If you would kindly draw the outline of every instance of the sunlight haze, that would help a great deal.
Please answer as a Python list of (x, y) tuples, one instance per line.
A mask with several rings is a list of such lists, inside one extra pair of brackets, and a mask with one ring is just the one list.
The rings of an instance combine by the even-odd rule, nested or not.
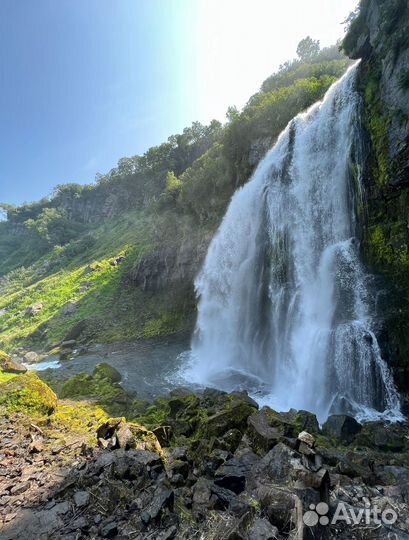
[(324, 0), (300, 1), (253, 0), (251, 6), (242, 0), (120, 0), (114, 3), (107, 0), (40, 0), (36, 2), (4, 0), (0, 4), (0, 51), (2, 62), (2, 92), (0, 98), (0, 121), (3, 128), (0, 137), (0, 201), (15, 204), (49, 195), (55, 185), (68, 182), (88, 183), (93, 181), (97, 172), (106, 173), (123, 157), (144, 153), (149, 147), (159, 144), (197, 120), (206, 123), (215, 118), (223, 122), (229, 105), (241, 108), (267, 77), (283, 63), (295, 57), (298, 42), (308, 35), (321, 41), (321, 46), (331, 45), (344, 34), (342, 23), (356, 5), (356, 0)]

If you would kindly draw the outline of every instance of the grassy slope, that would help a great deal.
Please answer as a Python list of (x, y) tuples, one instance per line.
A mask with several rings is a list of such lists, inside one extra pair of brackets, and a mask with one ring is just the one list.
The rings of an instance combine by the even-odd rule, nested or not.
[[(126, 213), (116, 221), (93, 230), (96, 241), (87, 251), (65, 261), (64, 249), (58, 248), (27, 269), (13, 273), (2, 292), (0, 300), (0, 310), (4, 309), (6, 313), (1, 319), (0, 348), (11, 350), (20, 345), (34, 345), (45, 340), (48, 348), (58, 344), (76, 324), (84, 320), (90, 321), (84, 336), (90, 341), (94, 340), (107, 342), (168, 334), (184, 330), (189, 322), (180, 315), (179, 308), (172, 300), (172, 291), (155, 294), (127, 284), (126, 279), (129, 272), (145, 254), (164, 242), (164, 235), (171, 236), (171, 231), (164, 232), (170, 223), (165, 214), (157, 217), (138, 211)], [(185, 233), (191, 238), (200, 231), (192, 232), (189, 228), (189, 221), (179, 222), (178, 238)], [(35, 317), (27, 317), (24, 310), (35, 303), (43, 303), (43, 308)], [(74, 302), (77, 307), (73, 314), (64, 314), (64, 306)], [(112, 266), (111, 261), (124, 254), (126, 260), (118, 266)]]

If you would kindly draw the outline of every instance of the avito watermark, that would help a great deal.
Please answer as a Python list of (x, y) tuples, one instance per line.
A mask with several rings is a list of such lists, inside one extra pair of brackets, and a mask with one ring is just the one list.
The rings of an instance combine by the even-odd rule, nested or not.
[(303, 520), (306, 526), (313, 527), (319, 524), (323, 526), (331, 525), (343, 522), (348, 525), (356, 525), (360, 524), (371, 525), (392, 525), (397, 521), (398, 516), (394, 509), (389, 507), (385, 509), (381, 509), (375, 505), (371, 506), (370, 504), (366, 503), (364, 508), (355, 508), (348, 506), (342, 502), (338, 504), (331, 520), (328, 515), (329, 511), (328, 503), (321, 502), (316, 505), (312, 504), (309, 506), (309, 510), (304, 513)]

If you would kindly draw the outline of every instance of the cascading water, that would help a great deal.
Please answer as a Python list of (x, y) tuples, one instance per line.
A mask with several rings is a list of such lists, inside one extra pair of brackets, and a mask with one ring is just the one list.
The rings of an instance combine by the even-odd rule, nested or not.
[(200, 299), (197, 324), (189, 364), (185, 377), (194, 382), (226, 389), (246, 388), (263, 404), (268, 404), (277, 410), (304, 409), (315, 412), (322, 422), (331, 413), (348, 412), (362, 419), (383, 416), (400, 418), (399, 398), (372, 329), (369, 289), (359, 256), (358, 227), (355, 210), (362, 195), (359, 183), (351, 173), (351, 157), (355, 152), (359, 119), (359, 98), (355, 90), (356, 66), (328, 91), (324, 100), (293, 120), (261, 163), (251, 180), (234, 195), (223, 221), (209, 248), (203, 268), (196, 281), (196, 289)]

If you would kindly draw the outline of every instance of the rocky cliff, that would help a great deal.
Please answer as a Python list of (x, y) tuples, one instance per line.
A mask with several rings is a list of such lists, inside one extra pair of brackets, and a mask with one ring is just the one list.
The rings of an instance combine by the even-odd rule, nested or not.
[(376, 285), (379, 291), (377, 308), (380, 324), (380, 333), (384, 356), (395, 371), (395, 378), (401, 390), (407, 392), (409, 385), (409, 187), (409, 5), (407, 0), (362, 0), (359, 13), (352, 22), (343, 43), (344, 50), (354, 59), (361, 59), (360, 74), (360, 85), (363, 101), (363, 132), (365, 164), (363, 173), (367, 197), (365, 216), (364, 249), (367, 261), (376, 278)]

